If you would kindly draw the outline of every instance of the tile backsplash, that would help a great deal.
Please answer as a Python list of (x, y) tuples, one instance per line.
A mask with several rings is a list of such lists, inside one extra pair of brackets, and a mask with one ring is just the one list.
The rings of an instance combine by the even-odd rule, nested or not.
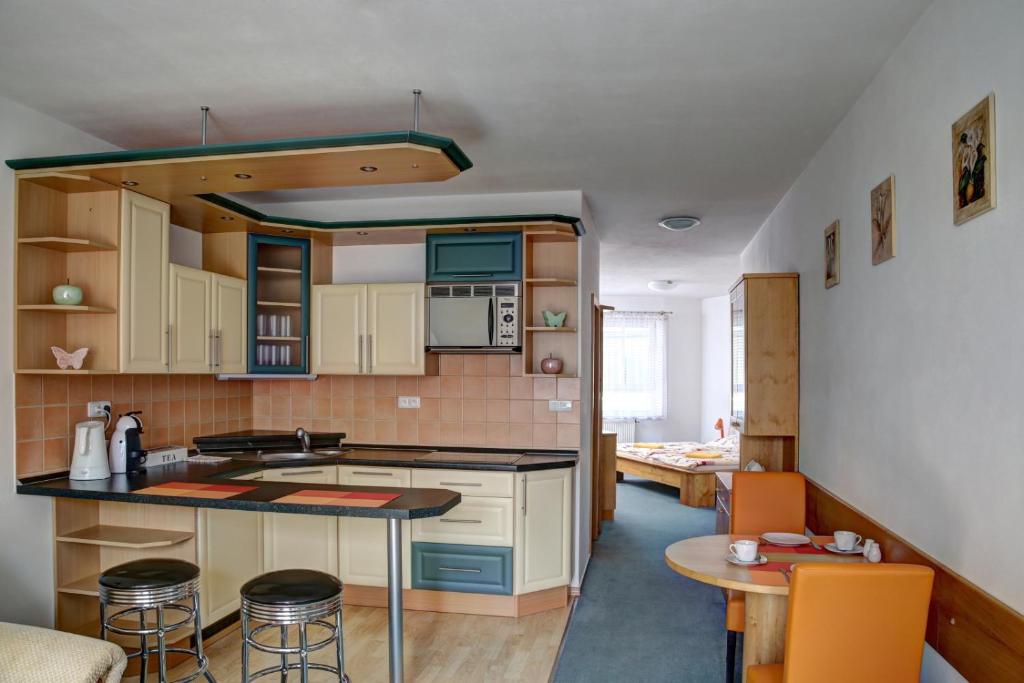
[(88, 419), (86, 403), (93, 400), (111, 400), (114, 420), (107, 432), (108, 440), (118, 414), (141, 409), (144, 426), (143, 445), (148, 448), (172, 444), (190, 446), (193, 436), (252, 428), (252, 381), (215, 381), (211, 375), (31, 375), (18, 374), (15, 381), (17, 474), (22, 476), (68, 468), (74, 441), (75, 423)]
[[(253, 428), (289, 431), (301, 426), (313, 431), (343, 431), (349, 442), (433, 446), (557, 448), (579, 448), (579, 379), (521, 377), (521, 357), (506, 355), (440, 355), (437, 374), (419, 377), (397, 376), (323, 376), (314, 381), (253, 382)], [(571, 412), (549, 412), (549, 399), (572, 400)], [(398, 396), (419, 396), (420, 408), (398, 408)]]
[[(16, 472), (21, 477), (68, 468), (76, 423), (88, 419), (86, 405), (91, 400), (111, 400), (114, 417), (130, 410), (143, 410), (143, 446), (150, 448), (171, 444), (191, 446), (194, 436), (254, 428), (291, 431), (300, 426), (313, 431), (345, 431), (348, 442), (433, 446), (553, 448), (575, 449), (579, 447), (580, 380), (575, 378), (521, 377), (521, 356), (443, 355), (430, 365), (433, 374), (426, 376), (321, 376), (318, 380), (218, 381), (208, 375), (16, 375)], [(571, 412), (550, 412), (548, 400), (571, 400)], [(419, 396), (420, 408), (398, 408), (398, 396)]]

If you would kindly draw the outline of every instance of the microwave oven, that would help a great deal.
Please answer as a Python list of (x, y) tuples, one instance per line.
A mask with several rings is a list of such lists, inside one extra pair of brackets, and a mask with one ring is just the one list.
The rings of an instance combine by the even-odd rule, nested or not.
[(426, 286), (427, 350), (437, 352), (482, 353), (513, 353), (521, 351), (521, 284), (517, 282), (501, 283), (463, 283), (448, 285), (430, 284)]

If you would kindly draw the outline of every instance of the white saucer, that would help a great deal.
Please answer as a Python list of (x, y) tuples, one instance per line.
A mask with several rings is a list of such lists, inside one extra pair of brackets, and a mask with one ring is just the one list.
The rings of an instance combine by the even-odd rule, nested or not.
[(844, 555), (854, 555), (863, 554), (864, 546), (859, 544), (850, 550), (841, 550), (833, 543), (828, 543), (823, 547), (827, 550), (834, 553)]
[(769, 532), (761, 535), (761, 539), (767, 543), (773, 545), (791, 547), (795, 547), (810, 544), (811, 539), (805, 535), (792, 533), (778, 532)]
[(745, 562), (738, 559), (733, 553), (729, 553), (725, 558), (727, 562), (739, 566), (755, 566), (762, 565), (768, 562), (767, 557), (763, 554), (759, 554), (756, 560), (749, 562)]

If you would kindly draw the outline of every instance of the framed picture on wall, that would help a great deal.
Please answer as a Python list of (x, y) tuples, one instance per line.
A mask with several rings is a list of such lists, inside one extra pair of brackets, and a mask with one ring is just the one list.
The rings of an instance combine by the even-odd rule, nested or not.
[(825, 285), (826, 289), (833, 287), (839, 283), (839, 228), (840, 224), (837, 219), (825, 229), (824, 237), (825, 277)]
[(895, 257), (894, 187), (894, 176), (890, 176), (871, 191), (871, 230), (872, 264), (877, 265)]
[(954, 223), (960, 225), (996, 207), (996, 179), (994, 129), (994, 94), (990, 94), (954, 123), (952, 128)]

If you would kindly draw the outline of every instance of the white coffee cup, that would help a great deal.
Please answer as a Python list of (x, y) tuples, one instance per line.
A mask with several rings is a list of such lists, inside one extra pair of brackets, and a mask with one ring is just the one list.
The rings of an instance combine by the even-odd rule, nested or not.
[(739, 540), (729, 546), (729, 549), (737, 559), (743, 562), (752, 562), (758, 559), (758, 542), (753, 540)]
[(849, 551), (854, 549), (862, 540), (862, 536), (850, 531), (834, 531), (835, 546), (842, 551)]

